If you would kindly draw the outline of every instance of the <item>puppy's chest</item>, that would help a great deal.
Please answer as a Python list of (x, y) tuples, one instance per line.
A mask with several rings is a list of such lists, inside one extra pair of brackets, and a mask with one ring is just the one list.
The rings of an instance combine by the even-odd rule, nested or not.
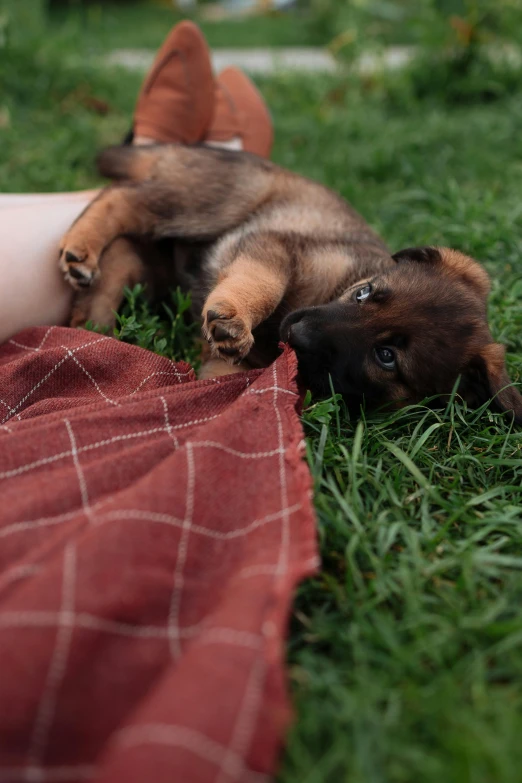
[(292, 279), (287, 291), (286, 298), (290, 309), (324, 304), (332, 299), (352, 281), (358, 279), (359, 272), (357, 260), (349, 253), (345, 247), (334, 242), (315, 243), (308, 241), (296, 254), (294, 267), (292, 271)]

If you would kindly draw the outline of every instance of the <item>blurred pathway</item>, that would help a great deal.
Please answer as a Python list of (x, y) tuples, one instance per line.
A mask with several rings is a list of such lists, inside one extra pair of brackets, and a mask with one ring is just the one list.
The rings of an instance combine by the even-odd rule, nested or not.
[[(300, 47), (275, 49), (265, 48), (243, 49), (215, 49), (212, 54), (214, 68), (217, 72), (231, 65), (237, 66), (251, 73), (271, 73), (275, 71), (334, 72), (338, 66), (334, 58), (326, 49)], [(356, 68), (361, 72), (372, 73), (382, 68), (398, 68), (407, 63), (413, 53), (409, 47), (391, 47), (380, 54), (368, 53), (359, 58)], [(155, 52), (141, 49), (119, 49), (114, 51), (106, 58), (106, 62), (123, 66), (129, 69), (142, 70), (148, 69), (152, 63)]]

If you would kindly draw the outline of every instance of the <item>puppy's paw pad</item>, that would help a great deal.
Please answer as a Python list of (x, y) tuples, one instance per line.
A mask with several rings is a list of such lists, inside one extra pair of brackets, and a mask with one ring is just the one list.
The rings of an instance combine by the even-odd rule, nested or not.
[(81, 257), (70, 251), (66, 249), (65, 254), (65, 262), (68, 264), (76, 264), (85, 262), (85, 257)]
[(84, 289), (92, 285), (99, 275), (99, 271), (96, 257), (87, 248), (78, 246), (72, 247), (65, 245), (60, 249), (59, 265), (65, 279), (71, 286), (77, 290)]
[(74, 241), (66, 236), (62, 241), (60, 249), (59, 265), (64, 277), (71, 286), (77, 290), (88, 288), (96, 279), (99, 275), (98, 260), (97, 254), (93, 252), (87, 244), (81, 241)]
[(70, 265), (67, 273), (70, 279), (72, 278), (71, 282), (74, 281), (76, 285), (82, 288), (88, 287), (92, 284), (93, 280), (93, 273), (91, 270), (85, 269), (80, 266), (74, 266)]
[(213, 327), (212, 332), (212, 336), (215, 341), (223, 341), (228, 339), (232, 336), (222, 324), (219, 323)]
[(209, 324), (217, 320), (226, 320), (232, 317), (236, 314), (235, 311), (230, 308), (223, 307), (218, 310), (214, 309), (207, 310), (206, 315), (206, 323)]
[(214, 305), (214, 307), (207, 310), (204, 319), (203, 330), (214, 352), (221, 357), (236, 363), (242, 360), (250, 351), (254, 342), (249, 326), (239, 317), (234, 309), (226, 305)]

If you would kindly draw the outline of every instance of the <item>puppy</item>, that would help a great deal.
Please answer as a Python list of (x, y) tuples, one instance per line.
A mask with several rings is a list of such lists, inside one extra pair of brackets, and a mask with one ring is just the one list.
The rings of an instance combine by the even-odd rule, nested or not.
[(370, 405), (413, 403), (427, 396), (450, 394), (460, 375), (459, 394), (472, 405), (480, 405), (493, 397), (495, 409), (509, 412), (522, 423), (522, 395), (511, 385), (504, 366), (504, 348), (493, 341), (487, 323), (488, 275), (478, 263), (457, 251), (444, 248), (410, 248), (392, 256), (382, 241), (347, 203), (326, 188), (247, 153), (173, 145), (118, 147), (107, 149), (98, 160), (101, 173), (115, 181), (96, 198), (70, 229), (61, 242), (60, 266), (68, 282), (78, 291), (70, 325), (79, 326), (90, 320), (110, 326), (122, 300), (124, 287), (144, 280), (158, 294), (174, 283), (193, 292), (194, 315), (200, 319), (209, 348), (201, 374), (202, 378), (269, 364), (277, 355), (280, 336), (296, 350), (302, 381), (317, 394), (330, 393), (330, 384), (356, 406), (365, 398)]

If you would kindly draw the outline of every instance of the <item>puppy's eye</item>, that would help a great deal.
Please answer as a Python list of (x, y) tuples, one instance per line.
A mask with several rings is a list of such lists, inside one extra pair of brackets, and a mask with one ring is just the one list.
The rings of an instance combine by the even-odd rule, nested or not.
[(388, 347), (380, 346), (375, 349), (375, 355), (378, 362), (383, 368), (387, 370), (391, 370), (395, 369), (396, 359), (394, 351)]
[(364, 301), (371, 295), (372, 291), (372, 287), (369, 283), (364, 286), (356, 291), (355, 296), (356, 301), (360, 303)]

